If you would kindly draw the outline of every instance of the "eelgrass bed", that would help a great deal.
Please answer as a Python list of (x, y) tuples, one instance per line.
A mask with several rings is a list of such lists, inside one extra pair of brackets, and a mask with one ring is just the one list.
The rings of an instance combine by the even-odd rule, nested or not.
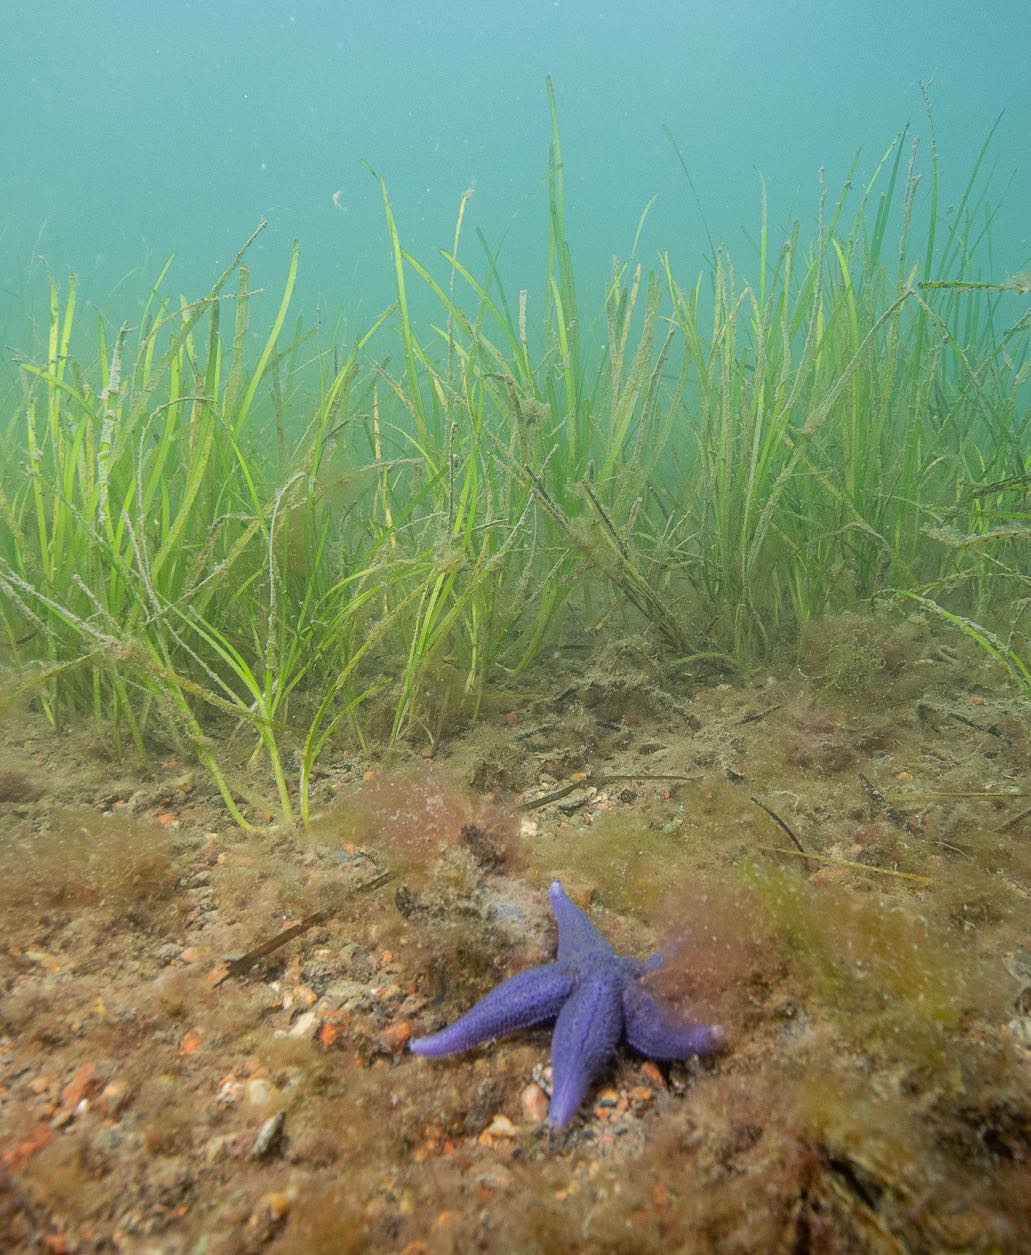
[[(803, 625), (822, 614), (890, 599), (945, 619), (978, 642), (1031, 695), (1027, 626), (1031, 592), (1031, 435), (1028, 278), (993, 275), (983, 161), (991, 135), (950, 216), (940, 213), (937, 147), (922, 175), (916, 145), (898, 135), (864, 183), (820, 199), (815, 229), (772, 240), (764, 209), (747, 280), (720, 247), (701, 277), (685, 286), (662, 255), (649, 275), (635, 258), (615, 265), (598, 324), (608, 329), (604, 353), (587, 352), (565, 224), (563, 161), (551, 87), (548, 294), (532, 327), (526, 291), (511, 299), (492, 261), (479, 274), (463, 260), (464, 196), (450, 247), (434, 269), (407, 253), (382, 179), (397, 299), (345, 350), (288, 319), (300, 258), (295, 245), (280, 300), (256, 358), (244, 350), (256, 331), (245, 245), (207, 295), (193, 302), (165, 295), (166, 265), (136, 326), (98, 326), (91, 346), (77, 307), (75, 282), (51, 283), (46, 355), (21, 362), (21, 390), (0, 420), (0, 619), (6, 667), (5, 700), (30, 694), (54, 724), (88, 712), (119, 747), (171, 742), (204, 765), (238, 824), (270, 810), (283, 821), (309, 817), (311, 780), (321, 756), (345, 738), (360, 745), (435, 740), (458, 723), (477, 719), (498, 683), (516, 687), (547, 644), (611, 627), (652, 632), (674, 666), (743, 669), (797, 645)], [(439, 323), (414, 325), (407, 293), (421, 283), (439, 301)], [(242, 769), (247, 761), (271, 768), (272, 798)]]

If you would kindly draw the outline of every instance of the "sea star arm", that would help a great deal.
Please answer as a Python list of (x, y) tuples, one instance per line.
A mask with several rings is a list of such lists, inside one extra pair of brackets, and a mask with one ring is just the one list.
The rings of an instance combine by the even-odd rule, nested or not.
[(526, 970), (501, 983), (454, 1023), (440, 1031), (411, 1041), (410, 1048), (414, 1053), (426, 1056), (437, 1056), (468, 1049), (486, 1040), (527, 1028), (557, 1016), (573, 987), (573, 976), (559, 963)]
[(610, 955), (614, 953), (613, 947), (580, 909), (565, 894), (559, 881), (555, 879), (550, 886), (550, 899), (558, 926), (558, 961), (578, 960), (588, 953)]
[(584, 979), (577, 987), (560, 1010), (553, 1034), (551, 1055), (553, 1088), (548, 1121), (552, 1126), (562, 1126), (568, 1123), (580, 1105), (590, 1085), (606, 1064), (614, 1051), (623, 1030), (623, 1019), (618, 980), (609, 976)]
[(696, 1055), (713, 1053), (723, 1047), (725, 1036), (721, 1026), (704, 1024), (682, 1019), (675, 1015), (634, 981), (625, 983), (622, 999), (626, 1040), (632, 1047), (651, 1058), (669, 1060), (684, 1059)]

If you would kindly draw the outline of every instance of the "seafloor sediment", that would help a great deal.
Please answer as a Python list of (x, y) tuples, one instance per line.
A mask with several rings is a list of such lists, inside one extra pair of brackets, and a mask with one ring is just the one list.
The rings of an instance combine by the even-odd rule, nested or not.
[[(214, 791), (192, 764), (159, 752), (149, 764), (110, 761), (95, 727), (55, 731), (31, 711), (9, 712), (0, 729), (0, 1134), (0, 1244), (6, 1250), (176, 1252), (654, 1252), (1021, 1251), (1031, 1249), (1031, 710), (966, 643), (938, 639), (909, 623), (881, 631), (882, 655), (861, 674), (843, 669), (833, 630), (811, 640), (807, 664), (741, 680), (680, 678), (637, 641), (587, 655), (559, 650), (501, 714), (404, 762), (363, 761), (343, 750), (317, 781), (320, 816), (308, 832), (228, 827)], [(654, 988), (692, 1018), (725, 1024), (729, 1047), (714, 1059), (661, 1065), (623, 1048), (566, 1131), (546, 1128), (548, 1027), (439, 1061), (408, 1053), (408, 1037), (443, 1025), (515, 969), (550, 960), (555, 944), (546, 886), (555, 875), (625, 954), (669, 953)], [(327, 915), (241, 972), (224, 963), (323, 909)], [(384, 872), (391, 879), (369, 893), (351, 893)]]

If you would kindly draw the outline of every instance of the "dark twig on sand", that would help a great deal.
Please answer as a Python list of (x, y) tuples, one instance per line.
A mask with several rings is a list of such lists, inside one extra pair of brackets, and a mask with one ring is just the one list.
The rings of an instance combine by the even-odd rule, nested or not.
[(759, 721), (781, 708), (782, 703), (776, 703), (756, 712), (749, 713), (741, 717), (735, 721), (736, 725), (743, 725)]
[(1008, 742), (1008, 738), (994, 726), (983, 726), (963, 715), (954, 711), (947, 711), (949, 717), (967, 727), (977, 732), (991, 735)]
[(392, 877), (392, 872), (384, 872), (354, 889), (349, 890), (324, 908), (307, 916), (294, 925), (256, 946), (240, 957), (226, 961), (213, 975), (211, 981), (212, 988), (216, 988), (228, 978), (246, 973), (256, 962), (279, 949), (288, 942), (313, 927), (337, 915), (352, 897), (373, 891), (388, 882)]
[(790, 839), (800, 853), (809, 855), (803, 844), (784, 820), (755, 796), (750, 796), (750, 800), (772, 819)]

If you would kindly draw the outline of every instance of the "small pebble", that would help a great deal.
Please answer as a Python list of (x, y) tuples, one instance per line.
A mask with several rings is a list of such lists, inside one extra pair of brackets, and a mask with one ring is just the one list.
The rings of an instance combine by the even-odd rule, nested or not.
[(126, 1082), (115, 1080), (110, 1082), (103, 1088), (98, 1103), (99, 1111), (108, 1116), (116, 1116), (121, 1112), (128, 1102), (130, 1095)]
[(82, 1100), (98, 1092), (103, 1086), (94, 1063), (90, 1062), (81, 1066), (75, 1073), (71, 1081), (63, 1087), (61, 1094), (61, 1103), (64, 1108), (73, 1111), (78, 1107)]
[(259, 1198), (251, 1218), (251, 1225), (257, 1225), (268, 1220), (278, 1221), (286, 1217), (294, 1198), (294, 1190), (270, 1192)]
[(653, 1061), (649, 1060), (641, 1066), (641, 1073), (654, 1089), (663, 1090), (667, 1087), (664, 1076), (658, 1066)]
[(289, 1029), (288, 1036), (294, 1039), (302, 1039), (313, 1035), (319, 1022), (319, 1017), (316, 1011), (310, 1010), (303, 1013)]
[(490, 1125), (480, 1134), (479, 1141), (483, 1146), (491, 1146), (496, 1139), (512, 1139), (518, 1136), (518, 1131), (510, 1119), (503, 1114), (499, 1113), (493, 1119)]
[(549, 1103), (548, 1097), (540, 1086), (532, 1082), (523, 1089), (520, 1098), (520, 1104), (524, 1117), (528, 1122), (536, 1124), (543, 1124), (547, 1118)]
[(268, 1107), (280, 1096), (270, 1081), (264, 1078), (252, 1078), (246, 1082), (245, 1087), (246, 1100), (250, 1105), (258, 1107)]
[(277, 1153), (281, 1145), (283, 1129), (285, 1124), (286, 1114), (284, 1110), (279, 1110), (265, 1121), (260, 1128), (250, 1153), (250, 1158), (255, 1159), (265, 1158)]
[(310, 987), (299, 985), (284, 992), (282, 1002), (284, 1009), (289, 1010), (297, 1009), (302, 1010), (309, 1010), (318, 1000), (318, 996)]
[(410, 1039), (412, 1030), (410, 1022), (405, 1019), (386, 1027), (381, 1033), (381, 1037), (385, 1045), (394, 1053), (402, 1051)]

